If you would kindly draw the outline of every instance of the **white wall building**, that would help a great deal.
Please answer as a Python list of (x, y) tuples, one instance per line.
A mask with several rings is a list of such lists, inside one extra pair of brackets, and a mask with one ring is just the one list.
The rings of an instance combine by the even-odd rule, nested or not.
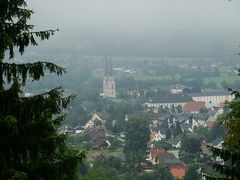
[(208, 92), (196, 93), (190, 94), (193, 100), (196, 101), (201, 101), (207, 103), (205, 104), (211, 103), (220, 105), (218, 104), (222, 103), (226, 101), (230, 101), (229, 102), (233, 100), (234, 99), (234, 95), (231, 95), (230, 92), (226, 91), (214, 91), (216, 92), (212, 91), (214, 92)]

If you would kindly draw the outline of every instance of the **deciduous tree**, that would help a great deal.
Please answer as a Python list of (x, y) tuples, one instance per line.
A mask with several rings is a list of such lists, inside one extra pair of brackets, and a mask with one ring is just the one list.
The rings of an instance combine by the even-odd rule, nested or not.
[[(223, 118), (222, 119), (222, 124), (226, 129), (226, 134), (222, 148), (217, 148), (209, 146), (209, 148), (215, 157), (219, 157), (225, 162), (223, 163), (219, 163), (213, 164), (214, 168), (228, 179), (239, 179), (240, 175), (240, 135), (239, 131), (240, 127), (240, 92), (231, 90), (235, 97), (233, 101), (226, 104), (225, 105), (225, 113)], [(240, 74), (240, 70), (238, 70), (238, 75)]]
[(145, 159), (147, 147), (147, 143), (150, 139), (150, 132), (147, 121), (143, 118), (138, 116), (133, 116), (135, 117), (130, 118), (126, 125), (125, 136), (124, 155), (125, 153), (127, 162), (133, 165), (136, 163), (139, 163)]

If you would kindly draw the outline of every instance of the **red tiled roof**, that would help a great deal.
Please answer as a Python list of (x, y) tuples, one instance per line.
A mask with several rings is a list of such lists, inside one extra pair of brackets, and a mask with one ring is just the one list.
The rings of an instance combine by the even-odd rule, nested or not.
[(151, 135), (151, 139), (152, 141), (155, 137), (157, 133), (156, 131), (152, 131), (150, 137)]
[(198, 111), (202, 108), (206, 108), (205, 103), (201, 101), (198, 101), (194, 102), (188, 102), (184, 105), (183, 109), (185, 110), (183, 111), (190, 112)]
[(183, 178), (185, 175), (188, 169), (186, 165), (182, 164), (178, 165), (169, 165), (168, 168), (170, 172), (175, 178), (179, 179), (183, 179)]

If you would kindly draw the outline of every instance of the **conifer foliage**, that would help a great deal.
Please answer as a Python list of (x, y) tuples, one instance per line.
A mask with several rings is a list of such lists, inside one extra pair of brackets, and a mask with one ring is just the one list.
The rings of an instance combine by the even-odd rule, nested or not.
[[(27, 9), (27, 3), (23, 0), (1, 0), (0, 4), (0, 96), (0, 179), (74, 179), (76, 174), (76, 167), (85, 155), (84, 153), (67, 146), (65, 135), (60, 135), (57, 130), (64, 117), (61, 110), (66, 107), (73, 96), (66, 96), (61, 88), (56, 88), (43, 94), (36, 95), (29, 97), (25, 97), (21, 95), (21, 87), (25, 85), (27, 77), (33, 80), (38, 80), (43, 77), (46, 71), (60, 75), (65, 74), (65, 69), (49, 62), (39, 62), (22, 64), (8, 63), (13, 60), (15, 49), (23, 54), (26, 47), (32, 45), (37, 45), (37, 39), (46, 40), (58, 30), (51, 30), (36, 32), (33, 31), (34, 26), (27, 23), (33, 13), (32, 10)], [(9, 54), (9, 60), (4, 59), (7, 51)]]
[[(235, 97), (233, 101), (225, 104), (225, 113), (223, 118), (222, 119), (222, 124), (226, 129), (227, 133), (223, 143), (222, 148), (217, 148), (210, 146), (208, 146), (210, 150), (213, 154), (216, 157), (220, 157), (222, 161), (223, 162), (213, 163), (213, 168), (223, 175), (223, 177), (219, 179), (239, 179), (240, 175), (240, 92), (230, 89), (230, 90)], [(219, 178), (212, 177), (208, 177), (208, 179), (217, 179)], [(238, 68), (238, 76), (240, 71)]]

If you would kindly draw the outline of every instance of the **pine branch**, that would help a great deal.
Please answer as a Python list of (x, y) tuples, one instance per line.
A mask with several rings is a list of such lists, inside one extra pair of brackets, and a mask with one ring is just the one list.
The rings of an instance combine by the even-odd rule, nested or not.
[(6, 77), (8, 83), (11, 83), (13, 79), (13, 78), (17, 78), (21, 77), (21, 82), (24, 86), (25, 85), (27, 77), (30, 77), (34, 82), (34, 80), (38, 80), (42, 77), (44, 77), (46, 69), (49, 73), (53, 74), (54, 73), (60, 76), (64, 73), (66, 73), (66, 70), (63, 68), (52, 63), (48, 62), (43, 62), (37, 61), (39, 62), (22, 64), (8, 63), (1, 63), (0, 61), (0, 67), (3, 71), (3, 75)]

